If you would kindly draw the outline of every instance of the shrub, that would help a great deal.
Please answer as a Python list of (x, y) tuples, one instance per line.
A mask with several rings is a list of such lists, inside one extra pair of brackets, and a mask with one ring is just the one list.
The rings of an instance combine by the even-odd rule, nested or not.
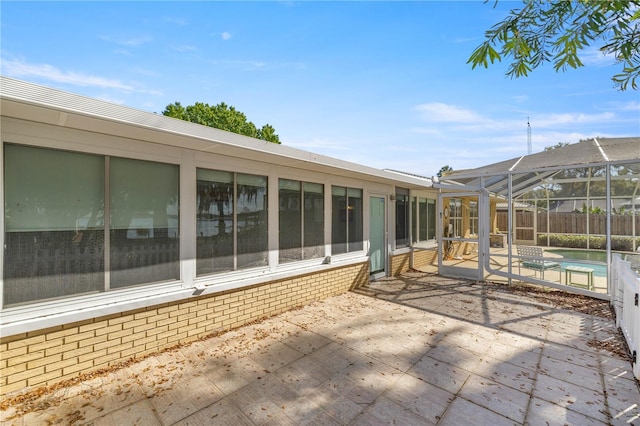
[[(579, 234), (538, 234), (537, 239), (537, 244), (541, 246), (547, 246), (547, 235), (549, 238), (548, 245), (554, 247), (577, 248), (587, 249), (587, 238), (589, 238), (589, 249), (595, 249), (606, 250), (606, 236), (590, 236)], [(617, 251), (633, 251), (633, 237), (616, 236), (612, 236), (611, 240), (612, 250)], [(636, 238), (636, 247), (640, 246), (640, 238)]]

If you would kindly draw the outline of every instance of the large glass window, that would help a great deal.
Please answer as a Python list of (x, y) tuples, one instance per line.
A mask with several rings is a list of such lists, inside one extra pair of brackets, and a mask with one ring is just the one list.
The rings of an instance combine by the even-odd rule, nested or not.
[(470, 214), (470, 235), (478, 236), (478, 202), (476, 201), (471, 201), (469, 202)]
[(110, 259), (111, 269), (110, 288), (118, 288), (138, 284), (168, 280), (179, 279), (178, 201), (179, 197), (179, 168), (175, 165), (121, 158), (110, 158)]
[(293, 261), (320, 257), (324, 257), (324, 194), (323, 185), (319, 184), (280, 179), (279, 184), (279, 258), (280, 264)]
[(362, 190), (360, 189), (332, 186), (332, 254), (338, 254), (363, 250), (363, 209)]
[[(33, 147), (5, 144), (5, 235), (3, 300), (5, 306), (28, 302), (101, 291), (145, 283), (179, 278), (178, 251), (178, 166)], [(105, 232), (105, 217), (109, 218), (109, 232)], [(104, 274), (107, 267), (111, 274)], [(110, 192), (105, 196), (106, 186)]]
[(397, 188), (396, 193), (396, 247), (406, 247), (410, 245), (409, 230), (410, 205), (409, 202), (409, 189)]
[(236, 174), (237, 186), (237, 268), (264, 266), (268, 264), (268, 234), (267, 211), (267, 177), (244, 174)]
[(249, 267), (268, 265), (267, 188), (267, 177), (222, 171), (203, 169), (197, 169), (197, 177), (196, 224), (197, 228), (196, 267), (197, 276)]
[(462, 237), (463, 228), (462, 230), (463, 224), (462, 201), (463, 200), (455, 198), (451, 198), (449, 203), (450, 213), (449, 223), (452, 225), (453, 235), (451, 236), (458, 238)]
[(233, 172), (197, 169), (197, 200), (196, 211), (197, 217), (196, 222), (197, 230), (196, 265), (197, 275), (202, 275), (234, 269), (234, 195), (235, 189)]
[(104, 158), (99, 156), (6, 144), (4, 148), (5, 164), (5, 232), (3, 301), (5, 306), (19, 303), (84, 293), (102, 291), (104, 287)]
[(412, 226), (414, 243), (435, 240), (436, 237), (435, 232), (436, 221), (435, 212), (435, 199), (412, 197)]

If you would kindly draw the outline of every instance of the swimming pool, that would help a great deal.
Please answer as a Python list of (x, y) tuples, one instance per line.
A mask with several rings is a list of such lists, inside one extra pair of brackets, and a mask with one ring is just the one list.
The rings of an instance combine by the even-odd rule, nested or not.
[(588, 267), (594, 269), (594, 276), (605, 277), (607, 276), (606, 258), (606, 251), (572, 249), (552, 249), (545, 252), (556, 254), (564, 257), (559, 262), (563, 271), (569, 266), (575, 266)]

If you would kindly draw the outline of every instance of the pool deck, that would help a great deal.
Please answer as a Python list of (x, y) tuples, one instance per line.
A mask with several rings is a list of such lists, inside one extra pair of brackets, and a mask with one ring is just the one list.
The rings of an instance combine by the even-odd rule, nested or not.
[[(587, 275), (583, 274), (574, 274), (572, 278), (573, 285), (567, 285), (566, 279), (567, 275), (564, 270), (560, 271), (557, 269), (549, 269), (544, 272), (544, 278), (554, 283), (567, 286), (567, 289), (576, 288), (587, 289)], [(507, 273), (509, 268), (508, 257), (508, 250), (505, 248), (492, 248), (490, 250), (490, 264), (492, 269)], [(464, 268), (468, 269), (477, 268), (478, 262), (477, 252), (472, 252), (462, 255), (455, 259), (443, 260), (444, 265)], [(541, 272), (523, 267), (518, 268), (515, 244), (512, 253), (512, 273), (516, 274), (520, 273), (523, 277), (528, 277), (541, 278)], [(600, 276), (593, 274), (593, 287), (592, 291), (602, 294), (607, 294), (607, 277)], [(424, 272), (438, 274), (437, 258), (432, 264), (420, 267), (415, 269)], [(488, 281), (498, 283), (507, 283), (509, 278), (494, 274), (488, 274), (484, 279)], [(551, 259), (562, 259), (560, 255), (545, 251), (544, 257)], [(589, 268), (589, 264), (581, 261), (575, 261), (574, 264)]]

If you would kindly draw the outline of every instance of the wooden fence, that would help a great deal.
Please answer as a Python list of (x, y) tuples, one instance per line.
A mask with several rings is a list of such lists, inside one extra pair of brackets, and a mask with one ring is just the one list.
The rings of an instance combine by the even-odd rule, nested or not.
[[(602, 214), (566, 213), (549, 213), (549, 229), (547, 230), (547, 212), (539, 212), (537, 215), (536, 233), (567, 234), (577, 234), (606, 235), (606, 215)], [(624, 215), (611, 215), (611, 235), (622, 236), (634, 236), (634, 226), (633, 221), (635, 217), (635, 236), (640, 235), (640, 216)], [(534, 212), (524, 212), (520, 211), (516, 213), (516, 221), (517, 227), (529, 228), (533, 228), (534, 224), (533, 219)], [(497, 212), (497, 227), (502, 231), (506, 231), (508, 227), (508, 213), (503, 211)]]

